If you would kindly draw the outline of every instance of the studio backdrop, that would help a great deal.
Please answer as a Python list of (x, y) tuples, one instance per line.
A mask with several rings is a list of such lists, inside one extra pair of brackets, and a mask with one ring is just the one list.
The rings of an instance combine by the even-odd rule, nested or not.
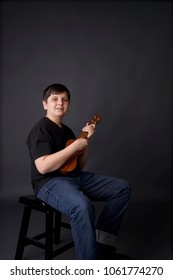
[(42, 93), (45, 87), (52, 83), (61, 83), (67, 86), (71, 93), (71, 101), (70, 110), (63, 122), (71, 127), (78, 137), (82, 128), (95, 114), (99, 114), (102, 119), (96, 128), (96, 132), (90, 143), (90, 155), (86, 169), (102, 174), (123, 178), (130, 181), (133, 189), (132, 200), (151, 200), (168, 199), (170, 195), (172, 143), (171, 138), (171, 73), (170, 69), (171, 31), (171, 3), (166, 1), (40, 1), (1, 1), (1, 169), (1, 196), (17, 196), (27, 193), (33, 193), (30, 181), (30, 164), (26, 141), (27, 136), (32, 126), (45, 114), (42, 105)]

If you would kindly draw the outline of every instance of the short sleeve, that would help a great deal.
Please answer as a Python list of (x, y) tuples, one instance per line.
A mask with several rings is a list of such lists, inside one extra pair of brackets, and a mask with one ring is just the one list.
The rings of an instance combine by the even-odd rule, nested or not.
[(32, 131), (29, 136), (27, 140), (27, 144), (30, 152), (31, 157), (35, 160), (38, 158), (48, 154), (51, 154), (52, 151), (51, 146), (51, 140), (49, 135), (45, 129), (41, 127), (38, 127)]

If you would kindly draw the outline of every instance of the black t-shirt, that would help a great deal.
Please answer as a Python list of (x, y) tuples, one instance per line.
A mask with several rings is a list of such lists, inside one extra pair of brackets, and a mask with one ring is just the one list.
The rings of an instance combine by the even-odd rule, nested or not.
[(33, 186), (34, 192), (37, 193), (43, 184), (49, 180), (51, 178), (59, 175), (58, 171), (51, 172), (43, 175), (44, 174), (39, 173), (39, 172), (36, 167), (34, 162), (36, 159), (45, 155), (52, 154), (61, 150), (65, 148), (67, 140), (70, 139), (75, 139), (75, 136), (72, 130), (67, 126), (63, 124), (62, 123), (62, 127), (60, 127), (55, 123), (48, 118), (47, 117), (43, 117), (40, 121), (38, 121), (32, 129), (27, 139), (27, 145), (28, 145), (31, 162), (31, 182)]

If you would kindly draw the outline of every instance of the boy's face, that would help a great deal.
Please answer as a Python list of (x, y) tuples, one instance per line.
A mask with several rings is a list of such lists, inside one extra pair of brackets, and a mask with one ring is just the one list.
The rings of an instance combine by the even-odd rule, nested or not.
[(54, 92), (56, 93), (53, 93), (48, 97), (47, 102), (43, 100), (43, 106), (44, 108), (47, 112), (47, 116), (51, 118), (54, 117), (52, 118), (60, 117), (64, 116), (67, 111), (68, 111), (70, 102), (69, 101), (68, 97), (66, 92), (58, 93)]

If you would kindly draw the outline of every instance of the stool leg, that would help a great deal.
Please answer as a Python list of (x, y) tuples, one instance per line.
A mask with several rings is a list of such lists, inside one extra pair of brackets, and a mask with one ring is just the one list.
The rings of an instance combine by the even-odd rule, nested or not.
[(31, 213), (31, 209), (26, 205), (25, 205), (22, 221), (20, 231), (18, 240), (17, 247), (15, 255), (15, 260), (20, 260), (22, 259), (25, 245), (25, 237), (27, 234), (29, 223)]
[(55, 221), (54, 228), (54, 244), (58, 245), (57, 244), (59, 243), (60, 239), (61, 222), (61, 216), (62, 216), (61, 212), (57, 211), (55, 212), (55, 216), (54, 223)]
[(53, 212), (48, 210), (46, 213), (46, 229), (45, 246), (45, 259), (50, 260), (53, 258)]

